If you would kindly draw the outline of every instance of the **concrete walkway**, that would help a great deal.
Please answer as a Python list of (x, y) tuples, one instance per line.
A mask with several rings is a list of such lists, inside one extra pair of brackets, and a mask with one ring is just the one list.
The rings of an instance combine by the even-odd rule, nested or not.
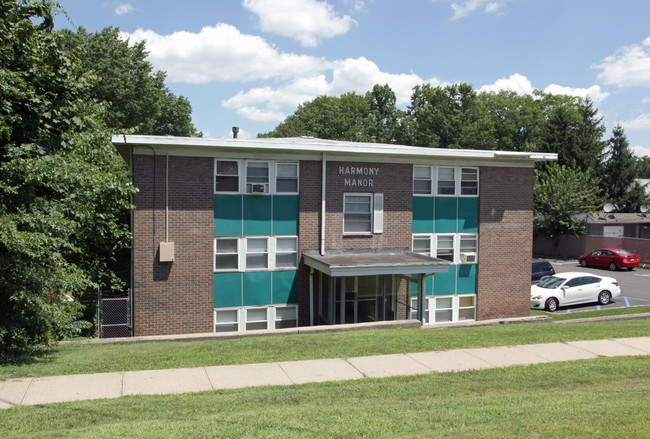
[(20, 405), (36, 405), (71, 401), (113, 398), (130, 395), (175, 394), (257, 386), (305, 384), (316, 382), (363, 379), (369, 377), (386, 377), (493, 368), (606, 357), (641, 355), (650, 355), (650, 337), (639, 337), (600, 340), (451, 350), (348, 358), (294, 361), (240, 365), (216, 366), (180, 369), (137, 371), (11, 379), (0, 382), (0, 410)]

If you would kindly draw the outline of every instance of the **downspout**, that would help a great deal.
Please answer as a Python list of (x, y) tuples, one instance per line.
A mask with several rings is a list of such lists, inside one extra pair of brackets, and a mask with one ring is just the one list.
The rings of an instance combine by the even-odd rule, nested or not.
[(168, 208), (169, 204), (168, 199), (168, 195), (169, 191), (168, 190), (169, 168), (169, 156), (167, 152), (166, 157), (166, 187), (165, 214), (165, 243), (169, 242), (168, 237), (168, 226), (169, 220), (168, 216), (169, 210)]
[(309, 281), (309, 297), (310, 319), (310, 326), (314, 326), (314, 296), (313, 292), (314, 292), (313, 288), (314, 268), (310, 268)]
[(325, 244), (326, 208), (326, 175), (327, 157), (325, 152), (323, 152), (322, 157), (322, 175), (321, 208), (321, 227), (320, 250), (320, 256), (325, 255)]

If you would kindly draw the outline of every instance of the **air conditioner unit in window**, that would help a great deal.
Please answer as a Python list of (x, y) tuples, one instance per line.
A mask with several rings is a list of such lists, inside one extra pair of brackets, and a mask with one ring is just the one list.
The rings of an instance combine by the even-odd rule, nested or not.
[(248, 189), (247, 192), (250, 193), (256, 193), (258, 194), (263, 193), (267, 193), (268, 191), (268, 184), (266, 183), (259, 183), (257, 184), (249, 184), (247, 185)]
[(476, 263), (477, 259), (477, 257), (476, 253), (461, 253), (460, 257), (462, 263)]

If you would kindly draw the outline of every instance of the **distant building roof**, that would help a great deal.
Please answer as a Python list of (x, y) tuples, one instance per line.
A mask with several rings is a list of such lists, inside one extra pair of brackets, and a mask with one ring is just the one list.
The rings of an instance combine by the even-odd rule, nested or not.
[(610, 225), (625, 224), (629, 224), (650, 223), (650, 213), (646, 214), (638, 213), (596, 213), (587, 215), (587, 223), (592, 224)]

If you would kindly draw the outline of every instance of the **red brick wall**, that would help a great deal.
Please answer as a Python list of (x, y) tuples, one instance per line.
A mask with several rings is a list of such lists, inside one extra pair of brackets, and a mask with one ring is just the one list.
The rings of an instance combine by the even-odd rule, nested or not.
[(135, 210), (133, 223), (134, 231), (134, 335), (172, 334), (206, 332), (213, 331), (213, 196), (213, 162), (212, 158), (169, 157), (169, 207), (168, 240), (175, 243), (175, 262), (159, 263), (158, 245), (165, 240), (165, 194), (166, 156), (136, 155), (133, 160), (133, 181), (139, 191), (134, 197)]
[[(412, 231), (412, 165), (407, 164), (342, 162), (327, 161), (326, 223), (325, 250), (410, 248)], [(299, 239), (300, 250), (320, 250), (321, 211), (322, 161), (302, 161), (300, 165)], [(384, 203), (383, 234), (343, 236), (343, 193), (384, 193)], [(309, 325), (309, 268), (301, 262), (299, 269), (299, 293), (300, 325)], [(339, 173), (339, 168), (379, 168), (378, 175), (349, 175)], [(345, 178), (372, 180), (372, 187), (367, 180), (367, 186), (345, 186)]]
[(533, 195), (533, 168), (480, 167), (479, 219), (479, 248), (477, 306), (477, 320), (509, 317), (528, 316), (530, 312), (530, 275), (531, 269), (533, 217), (532, 213)]

